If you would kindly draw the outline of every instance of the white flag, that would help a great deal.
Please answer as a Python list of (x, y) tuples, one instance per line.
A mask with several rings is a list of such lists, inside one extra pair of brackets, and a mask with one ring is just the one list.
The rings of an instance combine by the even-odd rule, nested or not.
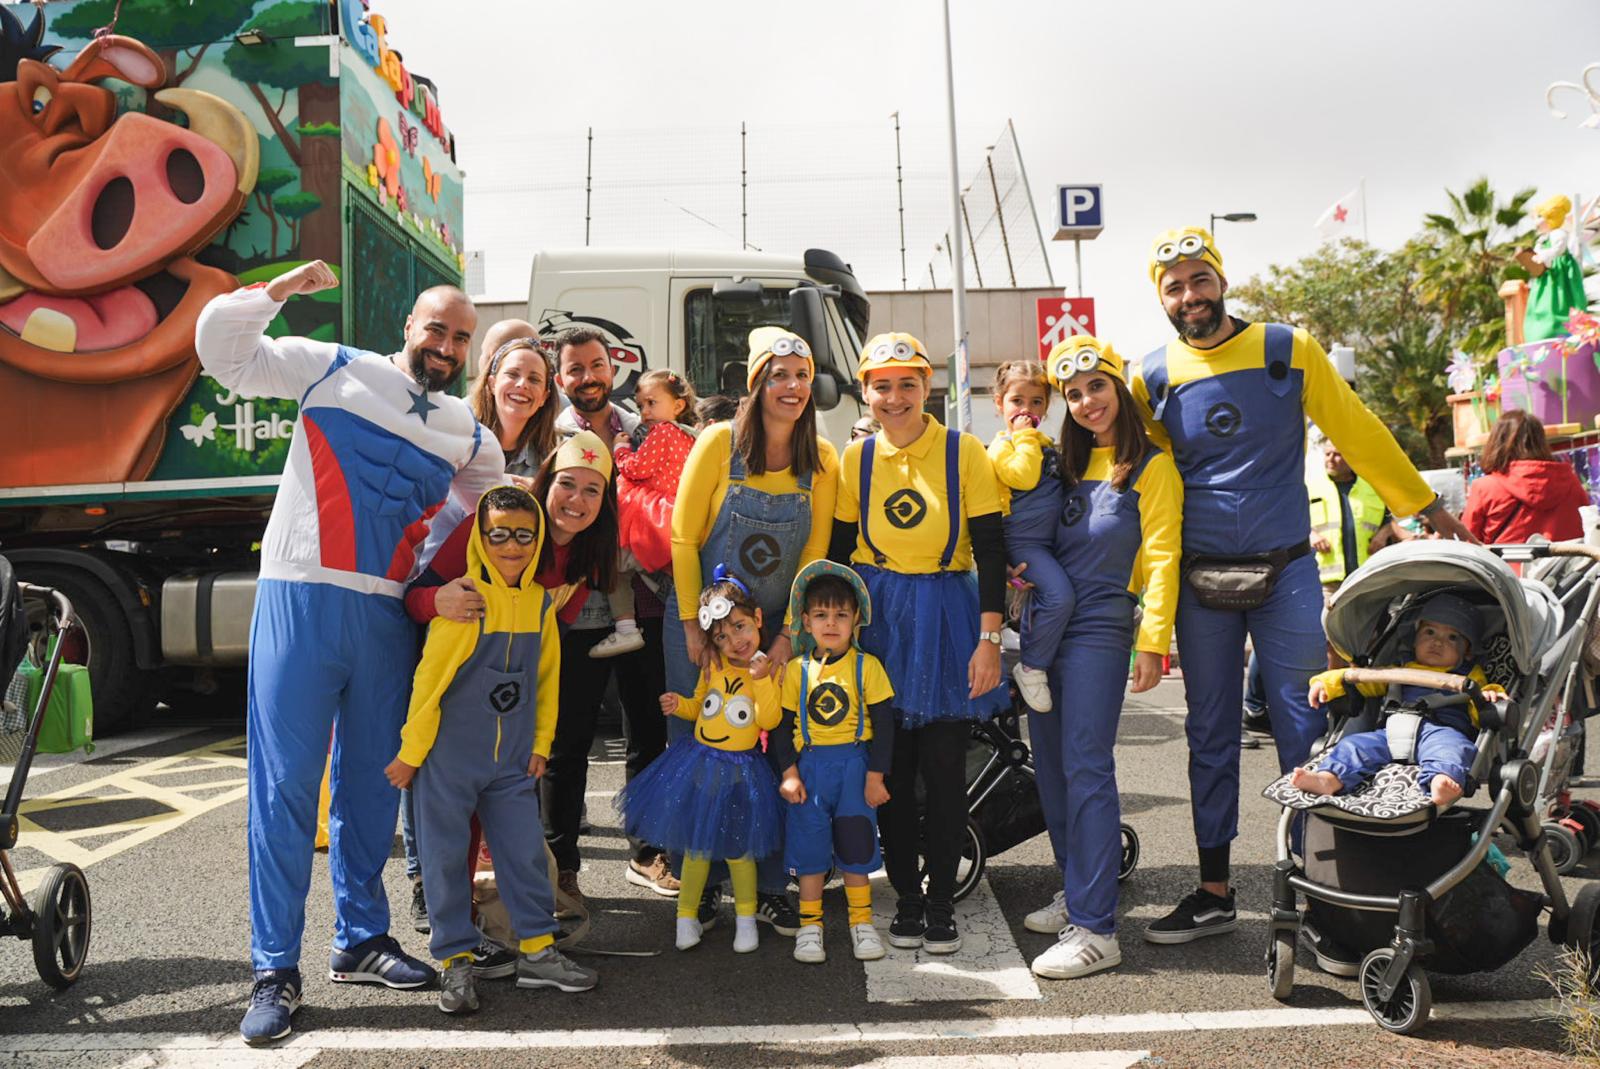
[(1359, 186), (1332, 204), (1320, 217), (1314, 225), (1323, 239), (1335, 239), (1340, 237), (1360, 235), (1363, 226), (1361, 190)]

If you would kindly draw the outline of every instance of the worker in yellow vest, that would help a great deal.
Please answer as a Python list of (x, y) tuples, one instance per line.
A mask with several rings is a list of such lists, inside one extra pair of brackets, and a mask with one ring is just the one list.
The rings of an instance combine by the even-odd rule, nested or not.
[(1331, 440), (1322, 439), (1323, 470), (1307, 478), (1311, 526), (1310, 545), (1316, 553), (1325, 606), (1347, 575), (1366, 561), (1374, 548), (1373, 544), (1388, 522), (1388, 512), (1379, 494), (1368, 482), (1357, 475)]

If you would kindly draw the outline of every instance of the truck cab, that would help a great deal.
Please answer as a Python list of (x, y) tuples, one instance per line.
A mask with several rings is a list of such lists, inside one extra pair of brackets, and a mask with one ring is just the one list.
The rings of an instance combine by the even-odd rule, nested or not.
[(533, 260), (527, 317), (546, 338), (576, 323), (595, 327), (606, 333), (616, 371), (615, 392), (619, 402), (631, 401), (634, 381), (646, 371), (666, 366), (687, 377), (700, 395), (744, 395), (749, 331), (761, 325), (782, 325), (807, 338), (818, 365), (814, 387), (820, 434), (842, 446), (862, 411), (854, 375), (868, 320), (868, 298), (848, 265), (832, 252), (812, 249), (797, 257), (745, 251), (586, 249), (540, 251)]

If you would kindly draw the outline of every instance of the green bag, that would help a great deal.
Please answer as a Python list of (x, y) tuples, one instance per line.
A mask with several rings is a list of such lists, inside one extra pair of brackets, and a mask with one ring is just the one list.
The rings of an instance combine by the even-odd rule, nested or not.
[[(37, 751), (41, 753), (67, 753), (80, 748), (86, 753), (93, 753), (93, 707), (88, 667), (63, 662), (58, 669), (54, 686), (39, 730)], [(26, 713), (30, 718), (37, 705), (43, 683), (44, 669), (26, 659), (17, 672), (27, 680)]]

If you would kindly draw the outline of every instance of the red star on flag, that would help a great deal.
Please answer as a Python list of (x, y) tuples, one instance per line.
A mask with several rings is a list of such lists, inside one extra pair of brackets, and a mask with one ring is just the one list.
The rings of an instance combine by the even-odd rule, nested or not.
[(1345, 221), (1348, 215), (1348, 210), (1341, 205), (1337, 205), (1333, 213), (1334, 220), (1341, 223)]
[(587, 463), (592, 463), (596, 461), (598, 455), (597, 452), (589, 449), (583, 449), (582, 454), (583, 460)]

